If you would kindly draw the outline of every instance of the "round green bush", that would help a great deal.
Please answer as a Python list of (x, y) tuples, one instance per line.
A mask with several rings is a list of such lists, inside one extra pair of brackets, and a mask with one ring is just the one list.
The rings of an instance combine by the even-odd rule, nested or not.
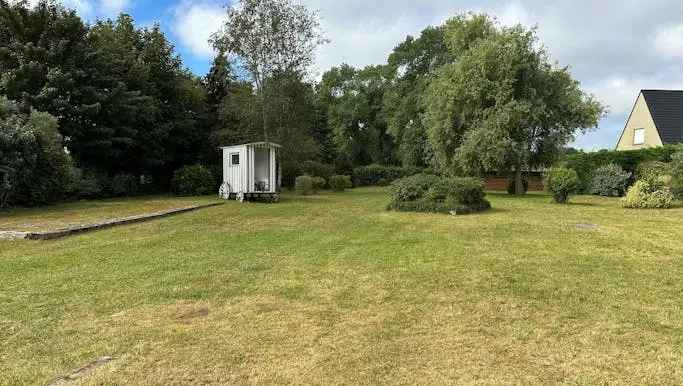
[(351, 182), (350, 176), (334, 175), (335, 176), (331, 176), (329, 181), (329, 185), (332, 190), (336, 192), (341, 192), (345, 190), (349, 185)]
[(646, 179), (650, 181), (658, 179), (662, 177), (671, 175), (671, 164), (669, 163), (658, 161), (647, 161), (639, 164), (637, 170), (637, 176), (639, 180)]
[(314, 184), (313, 178), (307, 175), (296, 177), (295, 182), (295, 190), (297, 194), (304, 195), (312, 195), (316, 193), (315, 186), (315, 182)]
[(631, 178), (631, 173), (623, 170), (620, 165), (612, 164), (602, 166), (595, 171), (592, 179), (590, 193), (597, 195), (611, 197), (621, 197), (625, 193)]
[(481, 181), (476, 178), (462, 177), (464, 178), (455, 178), (449, 179), (450, 189), (447, 199), (454, 200), (454, 202), (460, 205), (471, 206), (475, 206), (480, 204), (484, 200), (485, 194)]
[(545, 180), (545, 188), (552, 195), (553, 199), (556, 203), (567, 203), (570, 195), (576, 193), (579, 187), (579, 181), (577, 173), (574, 170), (565, 168), (553, 168), (546, 173)]
[(321, 177), (311, 177), (313, 185), (313, 188), (314, 192), (317, 192), (324, 189), (326, 187), (327, 183), (326, 179)]
[(211, 172), (205, 167), (201, 165), (190, 165), (177, 170), (174, 174), (172, 181), (172, 187), (175, 194), (184, 196), (199, 195), (206, 195), (219, 190), (215, 185), (215, 181)]
[(670, 190), (662, 180), (653, 180), (643, 179), (637, 181), (628, 191), (623, 201), (623, 206), (627, 208), (642, 209), (665, 209), (673, 207), (674, 197)]
[(475, 212), (491, 208), (490, 204), (485, 198), (485, 193), (480, 180), (473, 178), (449, 178), (420, 174), (395, 181), (390, 188), (391, 202), (388, 209), (405, 211), (450, 213), (463, 214)]
[(393, 182), (389, 190), (393, 202), (415, 201), (423, 197), (428, 190), (434, 185), (439, 182), (440, 178), (436, 176), (423, 174), (418, 174), (412, 176), (400, 179)]

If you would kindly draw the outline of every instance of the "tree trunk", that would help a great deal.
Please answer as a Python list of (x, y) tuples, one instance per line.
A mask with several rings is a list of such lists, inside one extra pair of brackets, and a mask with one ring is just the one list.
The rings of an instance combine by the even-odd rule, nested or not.
[(521, 167), (518, 166), (515, 170), (514, 182), (515, 186), (515, 194), (518, 195), (522, 195), (526, 193), (524, 187)]

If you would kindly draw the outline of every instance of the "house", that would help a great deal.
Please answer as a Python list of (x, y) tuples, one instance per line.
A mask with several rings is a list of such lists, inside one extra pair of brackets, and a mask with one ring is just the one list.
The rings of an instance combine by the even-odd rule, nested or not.
[(642, 90), (637, 99), (617, 145), (616, 150), (634, 150), (671, 144), (683, 143), (683, 90)]
[(277, 144), (268, 142), (260, 142), (233, 146), (223, 147), (223, 181), (220, 191), (221, 199), (236, 199), (240, 201), (255, 200), (278, 201), (281, 182), (281, 176), (280, 165), (278, 161), (278, 154), (281, 146)]

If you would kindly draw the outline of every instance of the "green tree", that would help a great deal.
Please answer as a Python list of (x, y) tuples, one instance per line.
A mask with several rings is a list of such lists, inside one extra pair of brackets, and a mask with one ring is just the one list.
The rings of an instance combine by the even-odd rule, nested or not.
[(283, 74), (295, 74), (303, 78), (313, 62), (315, 51), (319, 45), (323, 44), (327, 41), (322, 35), (317, 13), (308, 10), (305, 6), (296, 4), (291, 0), (239, 0), (228, 9), (228, 17), (223, 30), (213, 36), (212, 41), (218, 51), (235, 55), (252, 82), (260, 103), (262, 132), (262, 139), (266, 141), (272, 136), (272, 128), (280, 122), (271, 123), (268, 119), (269, 115), (266, 92), (273, 93), (273, 82), (266, 91), (266, 82)]
[(0, 2), (0, 93), (19, 102), (19, 108), (26, 114), (32, 109), (48, 112), (59, 120), (59, 130), (70, 153), (80, 166), (113, 175), (118, 173), (147, 174), (168, 180), (173, 170), (181, 165), (195, 162), (199, 152), (207, 147), (205, 96), (201, 82), (182, 67), (182, 62), (158, 26), (140, 29), (136, 28), (130, 16), (122, 15), (116, 20), (101, 21), (90, 27), (86, 26), (74, 11), (65, 9), (55, 1), (42, 0), (33, 8), (26, 2)]
[(321, 102), (326, 108), (327, 123), (331, 130), (339, 158), (348, 158), (353, 166), (366, 165), (373, 163), (386, 164), (392, 164), (395, 160), (395, 148), (393, 139), (387, 132), (387, 125), (384, 116), (383, 105), (384, 93), (387, 84), (386, 67), (382, 66), (369, 66), (359, 71), (348, 65), (344, 64), (339, 67), (335, 67), (324, 74), (318, 91)]
[(21, 112), (20, 105), (2, 96), (0, 100), (0, 209), (10, 205), (21, 205), (30, 206), (52, 202), (62, 199), (72, 185), (72, 169), (70, 159), (64, 150), (62, 138), (59, 133), (57, 119), (49, 114), (32, 110), (28, 113)]
[(398, 145), (398, 156), (403, 166), (428, 166), (430, 153), (426, 130), (422, 122), (424, 107), (421, 100), (434, 72), (443, 65), (454, 61), (444, 42), (444, 27), (427, 27), (417, 39), (410, 36), (394, 49), (388, 60), (388, 72), (390, 81), (384, 94), (384, 113), (386, 118), (388, 131), (393, 137)]
[(566, 68), (559, 68), (553, 65), (544, 49), (540, 48), (534, 30), (527, 30), (520, 26), (491, 28), (481, 21), (482, 17), (470, 16), (447, 26), (447, 44), (458, 60), (441, 68), (429, 87), (425, 97), (426, 109), (425, 122), (438, 165), (445, 173), (474, 175), (494, 171), (515, 171), (516, 192), (523, 192), (522, 173), (526, 169), (549, 166), (578, 132), (595, 127), (604, 110), (602, 105), (591, 96), (584, 93)]
[(90, 100), (93, 94), (90, 86), (89, 65), (89, 48), (87, 42), (88, 28), (74, 11), (65, 9), (54, 1), (41, 0), (32, 9), (26, 1), (14, 2), (0, 1), (0, 71), (3, 75), (0, 79), (0, 93), (19, 103), (19, 108), (28, 113), (31, 108), (48, 112), (59, 118), (60, 128), (63, 134), (76, 130), (84, 124), (83, 117), (94, 110)]
[(131, 16), (121, 14), (117, 20), (100, 21), (93, 26), (88, 36), (93, 58), (91, 66), (94, 108), (95, 114), (88, 117), (88, 123), (69, 135), (78, 143), (76, 154), (80, 155), (79, 159), (111, 174), (122, 171), (135, 174), (149, 174), (167, 183), (176, 167), (196, 162), (200, 152), (208, 148), (208, 128), (206, 124), (206, 98), (201, 81), (184, 68), (173, 47), (160, 30), (159, 26), (137, 29)]

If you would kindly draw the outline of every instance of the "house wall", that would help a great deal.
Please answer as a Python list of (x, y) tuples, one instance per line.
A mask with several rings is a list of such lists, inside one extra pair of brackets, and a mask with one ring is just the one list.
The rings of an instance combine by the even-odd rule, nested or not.
[[(635, 150), (644, 148), (662, 146), (662, 142), (657, 129), (651, 115), (643, 94), (641, 93), (636, 102), (630, 117), (626, 124), (617, 146), (617, 150)], [(635, 130), (641, 128), (645, 129), (645, 143), (641, 145), (635, 145), (634, 140)]]

